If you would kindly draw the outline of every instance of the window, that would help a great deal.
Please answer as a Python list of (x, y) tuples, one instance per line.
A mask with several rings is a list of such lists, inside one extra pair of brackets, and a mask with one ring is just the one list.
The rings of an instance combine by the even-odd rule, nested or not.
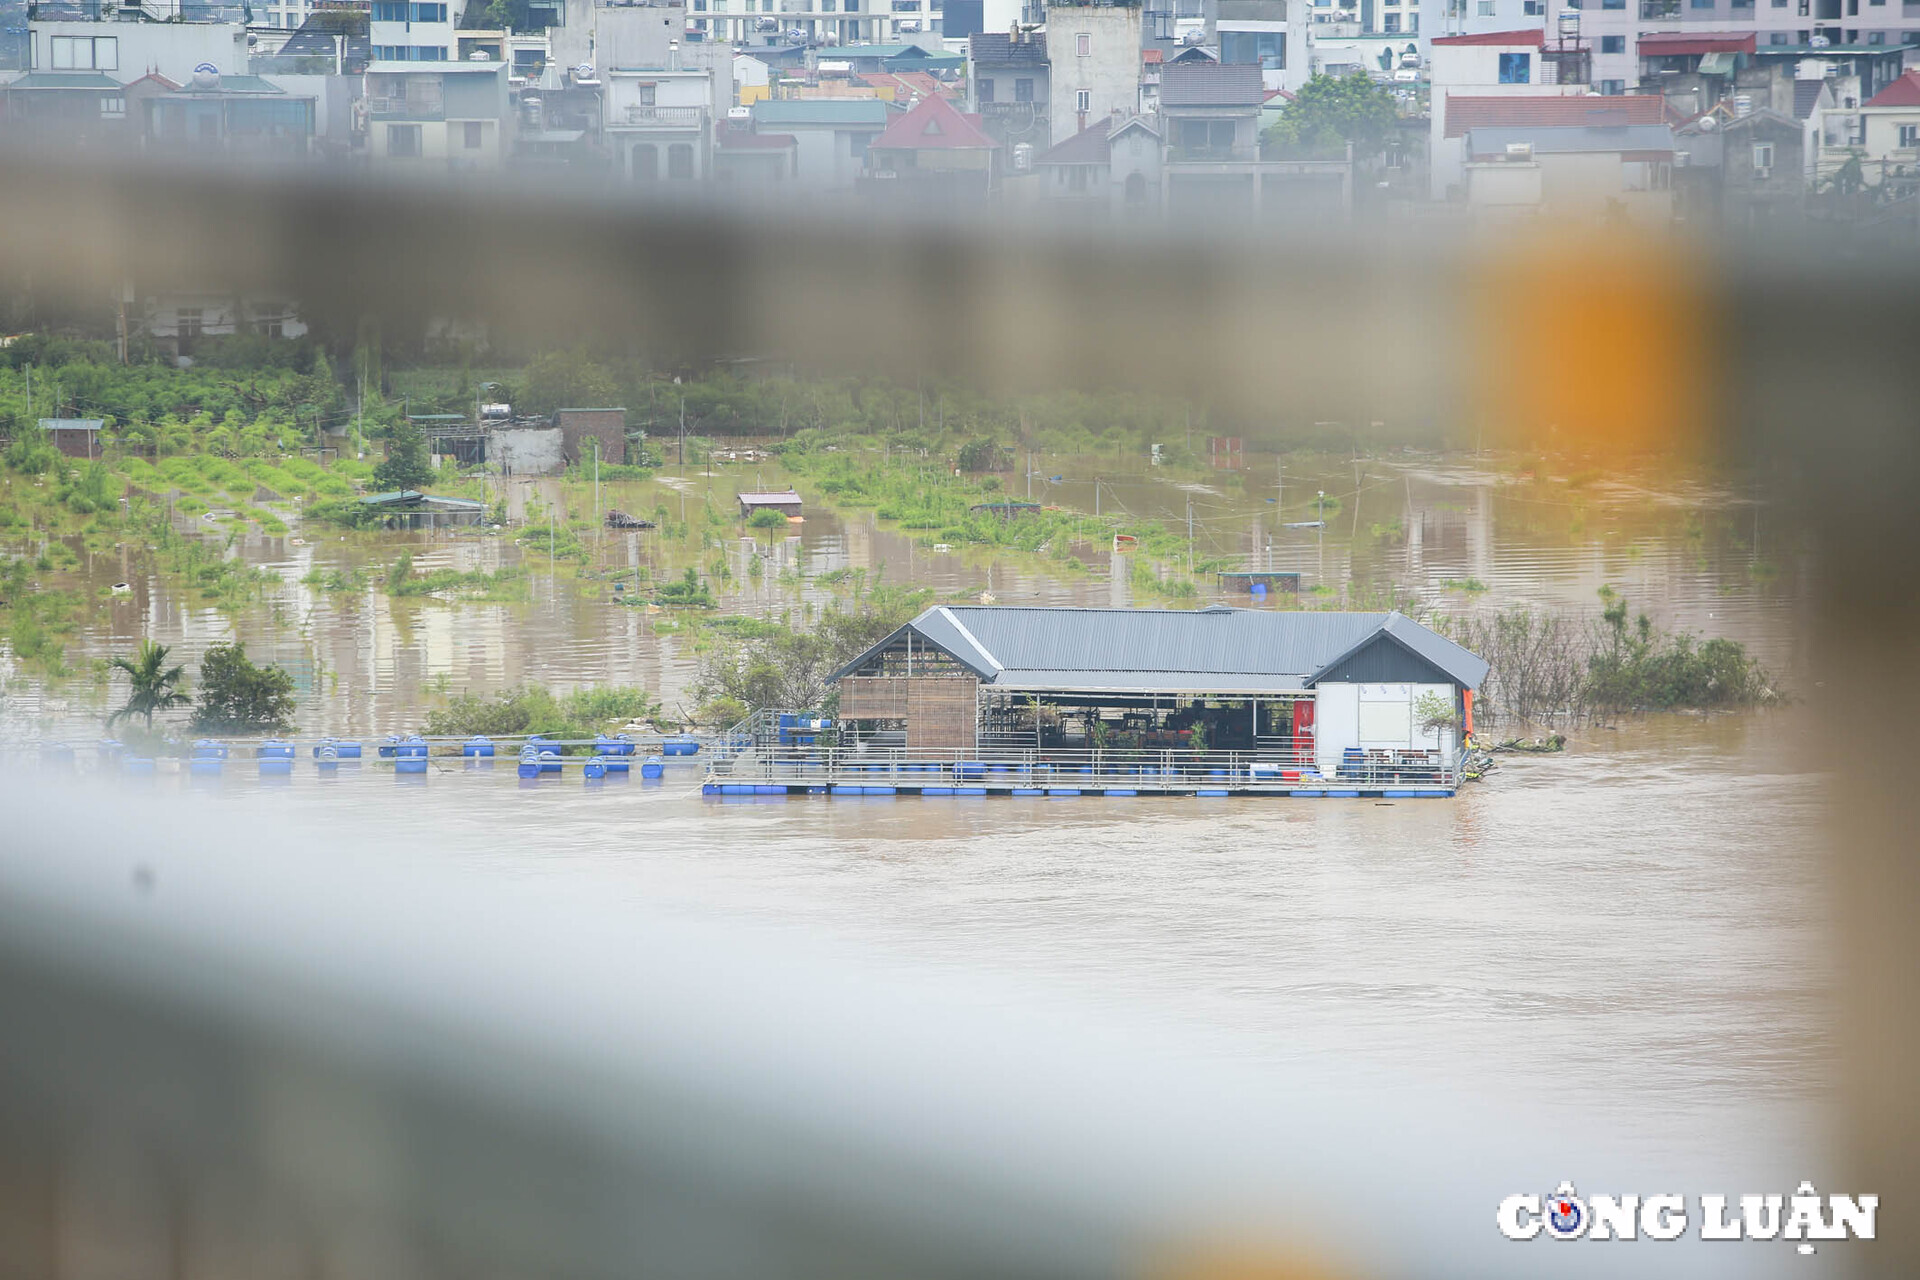
[(1617, 96), (1625, 94), (1625, 81), (1622, 79), (1598, 80), (1596, 87), (1601, 94), (1609, 96)]
[(190, 339), (200, 337), (203, 332), (203, 308), (180, 308), (177, 312), (176, 332), (178, 337)]
[(1498, 68), (1499, 72), (1499, 84), (1530, 84), (1531, 55), (1524, 53), (1514, 53), (1508, 52), (1499, 54)]
[[(1228, 64), (1258, 64), (1265, 70), (1285, 70), (1285, 34), (1281, 32), (1227, 32), (1220, 32), (1221, 62)], [(1396, 20), (1398, 15), (1387, 15), (1387, 21)]]
[(692, 145), (687, 143), (674, 143), (668, 147), (667, 177), (671, 180), (691, 180), (694, 176), (694, 154)]
[(1753, 8), (1753, 0), (1731, 0), (1731, 5), (1733, 9), (1749, 8)]
[(1082, 89), (1075, 92), (1076, 112), (1084, 114), (1091, 112), (1091, 91)]
[(657, 180), (658, 176), (657, 148), (651, 144), (639, 144), (632, 151), (632, 174), (635, 181), (645, 183)]
[(1884, 37), (1885, 33), (1876, 31), (1869, 33), (1867, 44), (1872, 45), (1879, 45), (1884, 44)]
[(1789, 44), (1789, 38), (1788, 33), (1782, 32), (1775, 32), (1770, 34), (1769, 42), (1771, 45), (1782, 46)]
[(1898, 146), (1902, 148), (1913, 148), (1920, 145), (1920, 125), (1912, 124), (1898, 125)]
[(50, 42), (51, 63), (54, 70), (117, 70), (117, 37), (88, 37), (52, 36)]
[(410, 23), (443, 23), (447, 21), (447, 5), (443, 3), (409, 3), (405, 0), (374, 0), (370, 16), (375, 21)]
[(1088, 166), (1074, 165), (1066, 167), (1067, 186), (1071, 192), (1084, 192), (1088, 187)]
[(1605, 54), (1620, 54), (1625, 52), (1625, 39), (1623, 35), (1603, 35), (1600, 40), (1600, 53)]
[(1626, 0), (1602, 0), (1602, 8), (1609, 10), (1620, 10), (1626, 8)]
[(422, 153), (422, 130), (418, 124), (389, 124), (387, 131), (387, 151), (390, 158), (418, 158)]
[(1483, 17), (1493, 17), (1495, 12), (1495, 0), (1478, 0), (1477, 9), (1477, 15)]
[(1076, 38), (1076, 55), (1082, 57), (1087, 57), (1091, 55), (1091, 38), (1090, 33), (1077, 33)]
[(981, 104), (991, 104), (995, 102), (995, 82), (989, 78), (981, 78), (977, 81), (976, 90), (976, 101)]
[(1523, 13), (1527, 16), (1544, 16), (1545, 10), (1544, 0), (1523, 0)]
[(463, 142), (466, 149), (480, 149), (484, 143), (485, 126), (483, 122), (477, 121), (463, 122)]
[(1714, 0), (1689, 0), (1689, 6), (1694, 9), (1710, 9), (1714, 8)]
[(1030, 78), (1016, 78), (1014, 89), (1016, 103), (1031, 103), (1034, 99), (1034, 81)]
[(1770, 142), (1757, 142), (1752, 145), (1752, 163), (1755, 170), (1762, 171), (1770, 171), (1774, 163), (1774, 144)]
[(1383, 32), (1396, 35), (1400, 30), (1401, 15), (1397, 13), (1389, 13), (1383, 16)]

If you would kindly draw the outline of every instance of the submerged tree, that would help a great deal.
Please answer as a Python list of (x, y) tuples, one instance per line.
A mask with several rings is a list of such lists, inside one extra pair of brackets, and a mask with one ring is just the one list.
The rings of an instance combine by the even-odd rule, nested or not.
[(429, 460), (425, 438), (414, 423), (403, 421), (394, 426), (388, 442), (387, 456), (373, 471), (373, 482), (378, 489), (399, 491), (420, 489), (431, 480), (433, 473)]
[(273, 665), (256, 665), (246, 656), (243, 642), (209, 647), (202, 662), (199, 701), (192, 723), (195, 731), (239, 733), (273, 731), (290, 727), (295, 706), (292, 675)]
[(109, 663), (110, 669), (125, 672), (131, 688), (126, 703), (107, 717), (107, 728), (138, 718), (143, 719), (146, 728), (151, 731), (154, 713), (190, 704), (191, 698), (178, 687), (184, 676), (184, 666), (166, 664), (169, 647), (148, 639), (142, 641), (133, 658), (115, 656)]

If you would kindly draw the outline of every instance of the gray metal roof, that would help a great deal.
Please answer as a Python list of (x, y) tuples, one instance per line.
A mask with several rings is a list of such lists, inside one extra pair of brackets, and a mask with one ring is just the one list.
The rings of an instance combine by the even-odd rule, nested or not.
[(845, 100), (816, 100), (762, 100), (753, 104), (750, 109), (754, 122), (784, 125), (801, 125), (854, 124), (884, 127), (888, 121), (890, 109), (886, 103), (877, 99)]
[(1260, 106), (1265, 100), (1265, 91), (1260, 66), (1253, 64), (1223, 64), (1209, 61), (1167, 63), (1163, 69), (1160, 99), (1163, 107), (1194, 106)]
[(1671, 128), (1664, 124), (1630, 124), (1623, 125), (1556, 127), (1476, 127), (1467, 132), (1468, 155), (1502, 155), (1509, 143), (1529, 143), (1536, 154), (1673, 152), (1674, 142)]
[(1274, 612), (1214, 606), (1197, 611), (1029, 607), (936, 606), (834, 674), (845, 674), (910, 630), (975, 671), (984, 683), (1006, 688), (1257, 693), (1306, 689), (1321, 672), (1384, 633), (1467, 688), (1478, 686), (1488, 673), (1485, 661), (1420, 624), (1397, 613)]

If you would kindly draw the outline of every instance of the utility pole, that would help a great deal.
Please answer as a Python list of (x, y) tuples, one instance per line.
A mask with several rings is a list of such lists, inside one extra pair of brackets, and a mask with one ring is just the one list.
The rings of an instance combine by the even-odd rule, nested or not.
[(1097, 477), (1094, 483), (1096, 506), (1095, 517), (1099, 517), (1101, 509), (1100, 506), (1100, 482)]
[(1190, 494), (1187, 500), (1187, 531), (1188, 553), (1188, 572), (1191, 577), (1193, 570), (1193, 501)]
[(1030, 447), (1026, 472), (1026, 500), (1031, 503), (1032, 495), (1033, 461), (1033, 453)]
[(679, 439), (679, 465), (684, 470), (685, 463), (686, 421), (684, 392), (680, 395)]
[(1324, 490), (1317, 491), (1317, 513), (1319, 517), (1317, 531), (1317, 552), (1318, 564), (1316, 586), (1324, 583), (1324, 533), (1325, 529)]

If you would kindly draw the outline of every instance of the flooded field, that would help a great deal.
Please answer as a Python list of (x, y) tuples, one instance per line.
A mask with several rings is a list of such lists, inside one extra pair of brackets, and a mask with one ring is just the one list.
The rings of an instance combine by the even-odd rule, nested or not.
[[(908, 535), (867, 511), (825, 511), (800, 479), (808, 514), (794, 535), (748, 538), (718, 530), (698, 554), (661, 547), (653, 533), (602, 533), (585, 580), (514, 544), (510, 530), (366, 535), (303, 527), (293, 515), (287, 536), (241, 532), (229, 553), (274, 574), (262, 600), (230, 614), (144, 570), (138, 547), (84, 554), (70, 578), (89, 590), (125, 581), (98, 621), (70, 637), (67, 663), (78, 670), (153, 637), (194, 668), (204, 647), (235, 637), (296, 675), (303, 732), (373, 734), (414, 729), (435, 694), (537, 683), (563, 689), (590, 684), (646, 685), (672, 713), (684, 706), (695, 657), (671, 617), (616, 602), (613, 584), (628, 575), (672, 576), (694, 564), (711, 580), (721, 612), (773, 618), (842, 597), (851, 578), (929, 586), (939, 598), (1051, 604), (1153, 604), (1109, 572), (1106, 546), (1076, 545), (1074, 570), (1015, 551), (952, 547)], [(1593, 477), (1520, 474), (1474, 459), (1404, 456), (1358, 462), (1253, 458), (1241, 469), (1184, 477), (1098, 458), (1037, 458), (1032, 475), (1007, 478), (1007, 496), (1148, 519), (1184, 533), (1191, 514), (1195, 561), (1300, 573), (1309, 606), (1336, 607), (1345, 598), (1459, 612), (1524, 603), (1593, 610), (1600, 586), (1609, 584), (1663, 625), (1738, 639), (1789, 680), (1804, 661), (1798, 562), (1790, 541), (1771, 530), (1753, 497), (1687, 474)], [(389, 598), (369, 581), (352, 590), (326, 590), (307, 581), (315, 572), (380, 577), (403, 549), (421, 570), (525, 568), (519, 599), (494, 603)], [(758, 463), (602, 486), (599, 506), (644, 513), (731, 508), (736, 491), (790, 481), (776, 465)], [(83, 678), (48, 692), (17, 672), (7, 679), (5, 716), (11, 731), (85, 737), (96, 732), (103, 690)], [(591, 517), (592, 507), (554, 481), (507, 485), (510, 512), (532, 499), (564, 520)], [(1253, 603), (1206, 583), (1202, 597)]]

